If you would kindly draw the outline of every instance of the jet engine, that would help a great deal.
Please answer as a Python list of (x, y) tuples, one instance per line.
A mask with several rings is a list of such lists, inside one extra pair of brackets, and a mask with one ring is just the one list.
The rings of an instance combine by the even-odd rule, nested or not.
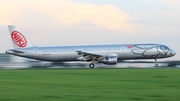
[(113, 65), (117, 64), (117, 56), (105, 56), (103, 59), (103, 63), (107, 65)]

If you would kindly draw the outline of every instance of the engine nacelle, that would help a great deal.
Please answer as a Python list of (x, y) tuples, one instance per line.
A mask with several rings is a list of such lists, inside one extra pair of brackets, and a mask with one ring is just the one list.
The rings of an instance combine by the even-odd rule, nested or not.
[(117, 56), (107, 56), (103, 58), (103, 63), (107, 65), (113, 65), (117, 64)]

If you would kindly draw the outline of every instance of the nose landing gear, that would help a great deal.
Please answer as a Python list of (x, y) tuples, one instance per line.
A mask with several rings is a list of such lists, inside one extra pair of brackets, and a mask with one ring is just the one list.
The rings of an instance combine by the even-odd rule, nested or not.
[(157, 63), (157, 59), (155, 59), (155, 64), (156, 62), (155, 67), (159, 67), (159, 64)]

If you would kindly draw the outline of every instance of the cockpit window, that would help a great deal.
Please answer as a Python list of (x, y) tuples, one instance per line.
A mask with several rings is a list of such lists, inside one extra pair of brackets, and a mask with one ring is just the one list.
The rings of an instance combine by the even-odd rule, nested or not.
[(166, 46), (161, 46), (161, 48), (160, 46), (161, 50), (168, 50), (170, 49)]
[(170, 49), (166, 46), (160, 46), (158, 50), (161, 54), (167, 54), (167, 53), (169, 50)]

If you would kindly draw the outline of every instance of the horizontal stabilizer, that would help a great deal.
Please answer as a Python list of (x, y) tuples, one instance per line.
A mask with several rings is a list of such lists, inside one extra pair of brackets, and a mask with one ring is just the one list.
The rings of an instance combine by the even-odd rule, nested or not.
[(25, 53), (23, 51), (17, 50), (10, 50), (17, 53)]

